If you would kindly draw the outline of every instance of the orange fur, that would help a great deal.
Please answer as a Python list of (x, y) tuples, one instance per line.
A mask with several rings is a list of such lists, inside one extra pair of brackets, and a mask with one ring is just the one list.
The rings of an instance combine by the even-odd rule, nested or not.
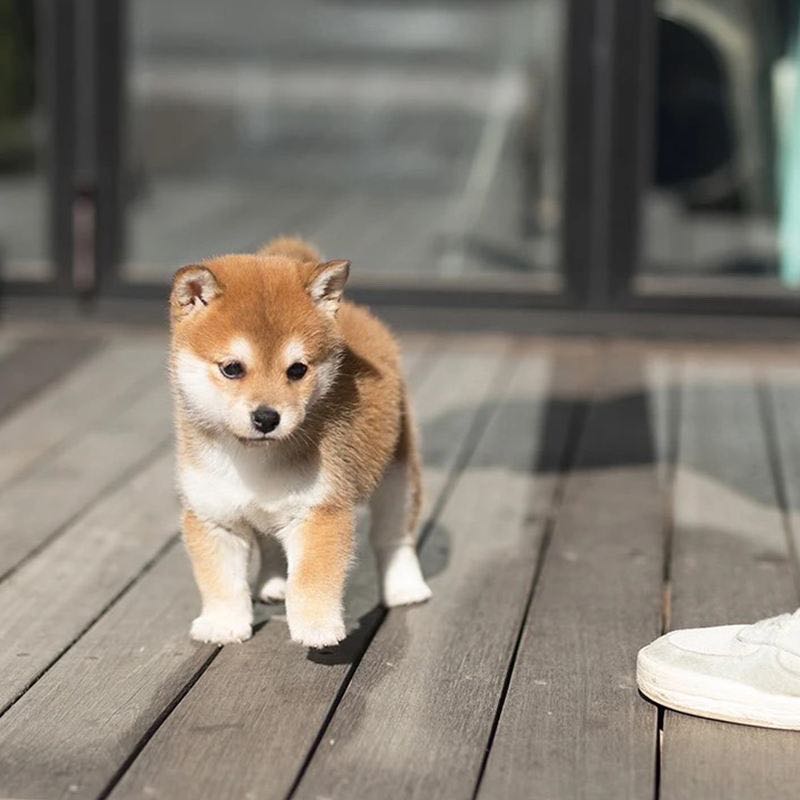
[(191, 559), (195, 579), (205, 600), (211, 602), (225, 602), (231, 599), (232, 592), (237, 587), (232, 587), (226, 576), (222, 573), (214, 556), (214, 552), (216, 548), (211, 527), (208, 523), (201, 520), (191, 510), (184, 510), (182, 517), (182, 526), (183, 540)]
[(334, 507), (315, 508), (303, 524), (301, 549), (294, 572), (290, 579), (287, 597), (287, 613), (298, 613), (315, 630), (331, 616), (340, 617), (345, 580), (352, 554), (354, 526), (355, 521), (353, 509)]
[(317, 263), (322, 261), (322, 257), (317, 249), (299, 238), (287, 236), (281, 236), (273, 239), (257, 251), (257, 255), (262, 256), (277, 255), (286, 256), (304, 262), (308, 262)]
[[(251, 531), (277, 534), (286, 548), (289, 562), (287, 613), (294, 637), (312, 645), (340, 638), (341, 598), (352, 546), (353, 506), (369, 497), (391, 463), (401, 464), (408, 483), (404, 540), (415, 526), (419, 508), (419, 457), (396, 343), (387, 329), (365, 309), (340, 300), (341, 287), (347, 275), (347, 262), (319, 263), (318, 251), (300, 240), (281, 237), (252, 255), (227, 255), (178, 271), (171, 299), (172, 342), (171, 355), (185, 539), (205, 604), (231, 592), (223, 559), (209, 542), (208, 528), (218, 528), (240, 538)], [(281, 422), (274, 435), (254, 443), (248, 433), (252, 409), (265, 406), (280, 410)], [(219, 367), (237, 348), (245, 350), (246, 373), (237, 381), (224, 377)], [(309, 372), (300, 380), (287, 379), (287, 355), (297, 347)], [(273, 496), (272, 486), (287, 480), (286, 500)], [(217, 487), (232, 485), (230, 507)]]

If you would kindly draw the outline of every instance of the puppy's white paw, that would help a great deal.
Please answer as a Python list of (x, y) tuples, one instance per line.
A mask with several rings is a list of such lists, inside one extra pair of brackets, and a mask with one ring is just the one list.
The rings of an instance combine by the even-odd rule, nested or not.
[(412, 580), (386, 582), (383, 589), (383, 601), (385, 606), (392, 607), (422, 603), (432, 597), (432, 592), (421, 576)]
[(284, 601), (286, 596), (286, 578), (278, 576), (274, 576), (267, 579), (262, 586), (259, 592), (259, 597), (264, 603), (279, 602)]
[(295, 615), (287, 615), (291, 639), (296, 642), (307, 647), (316, 648), (333, 647), (346, 637), (346, 628), (341, 617), (323, 621), (312, 621), (299, 618)]
[(390, 607), (420, 603), (429, 599), (432, 594), (422, 575), (417, 555), (412, 547), (401, 547), (388, 558), (383, 571), (382, 588), (383, 601), (385, 606)]
[(251, 615), (244, 615), (218, 611), (203, 613), (194, 620), (191, 626), (190, 633), (191, 638), (200, 642), (223, 644), (242, 642), (250, 638), (252, 634), (252, 622)]

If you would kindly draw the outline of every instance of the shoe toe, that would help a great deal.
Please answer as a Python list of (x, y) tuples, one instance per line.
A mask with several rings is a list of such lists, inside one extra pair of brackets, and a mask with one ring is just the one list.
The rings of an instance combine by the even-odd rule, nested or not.
[(737, 635), (746, 627), (741, 624), (715, 627), (678, 630), (670, 633), (663, 638), (667, 640), (670, 646), (687, 653), (705, 656), (737, 657), (750, 655), (759, 649), (759, 645), (744, 641)]
[(734, 625), (710, 628), (684, 629), (670, 632), (641, 649), (638, 658), (639, 669), (662, 673), (666, 670), (673, 672), (696, 671), (703, 672), (718, 670), (726, 663), (732, 666), (739, 663), (739, 659), (753, 654), (760, 650), (758, 646), (740, 640), (737, 635), (744, 626)]

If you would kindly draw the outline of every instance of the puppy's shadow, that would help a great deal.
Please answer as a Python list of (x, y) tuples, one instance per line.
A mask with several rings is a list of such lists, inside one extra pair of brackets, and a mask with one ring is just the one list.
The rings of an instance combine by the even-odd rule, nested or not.
[(359, 618), (356, 624), (348, 633), (345, 639), (336, 646), (329, 648), (315, 649), (309, 648), (307, 652), (307, 659), (315, 663), (330, 666), (356, 663), (362, 656), (377, 629), (387, 613), (384, 607), (379, 605), (374, 607)]

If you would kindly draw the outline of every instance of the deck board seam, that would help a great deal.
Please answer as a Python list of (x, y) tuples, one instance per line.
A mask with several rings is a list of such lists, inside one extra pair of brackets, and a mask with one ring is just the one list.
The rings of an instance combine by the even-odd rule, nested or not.
[(786, 488), (786, 477), (777, 441), (777, 428), (773, 413), (772, 392), (771, 388), (760, 372), (756, 380), (756, 390), (759, 412), (767, 446), (767, 452), (774, 485), (776, 498), (781, 515), (796, 593), (800, 596), (800, 555), (795, 544), (790, 518), (791, 512), (790, 503)]
[(176, 531), (165, 543), (160, 546), (150, 559), (148, 559), (142, 567), (78, 632), (41, 670), (26, 683), (24, 687), (13, 699), (0, 709), (0, 719), (35, 685), (40, 681), (77, 642), (112, 608), (128, 593), (143, 576), (150, 572), (175, 543), (180, 535)]
[[(97, 796), (97, 800), (106, 800), (144, 748), (156, 732), (187, 695), (214, 661), (222, 650), (222, 645), (214, 649), (184, 685), (166, 705), (156, 717), (111, 778), (107, 784)], [(175, 541), (174, 537), (171, 542)]]
[(86, 515), (94, 507), (110, 495), (122, 488), (124, 485), (158, 459), (170, 444), (172, 438), (171, 435), (160, 439), (153, 449), (127, 469), (82, 506), (73, 514), (61, 523), (38, 544), (4, 572), (0, 576), (0, 584), (2, 584), (54, 542), (82, 517)]
[[(674, 549), (675, 520), (675, 492), (679, 445), (680, 419), (682, 404), (682, 396), (680, 383), (669, 378), (666, 389), (667, 411), (666, 416), (667, 432), (667, 448), (664, 461), (664, 521), (662, 567), (662, 589), (661, 634), (665, 634), (669, 630), (671, 621), (672, 571), (672, 561)], [(654, 800), (661, 800), (661, 785), (665, 708), (657, 705), (654, 756), (655, 760), (654, 769), (653, 794)]]
[(677, 466), (681, 404), (681, 396), (680, 385), (667, 386), (667, 431), (668, 441), (665, 461), (664, 518), (664, 532), (662, 574), (663, 587), (662, 606), (662, 621), (661, 634), (665, 633), (670, 629), (671, 619), (670, 610), (672, 570), (675, 524), (675, 487)]
[[(65, 369), (63, 361), (57, 367), (48, 369), (44, 381), (35, 382), (22, 388), (12, 400), (5, 405), (0, 402), (0, 421), (11, 417), (24, 403), (31, 401), (49, 389), (70, 374), (76, 367), (101, 350), (106, 345), (102, 339), (91, 337), (76, 337), (76, 341), (84, 348), (77, 352), (68, 354)], [(6, 354), (0, 360), (5, 368), (29, 347), (34, 348), (54, 343), (50, 337), (23, 337), (16, 343), (16, 347)]]
[(596, 396), (585, 400), (575, 400), (570, 409), (567, 431), (558, 465), (558, 479), (553, 491), (549, 505), (548, 518), (536, 556), (536, 564), (515, 640), (507, 667), (489, 735), (477, 776), (472, 796), (472, 800), (478, 797), (488, 761), (502, 714), (528, 618), (550, 546), (559, 511), (564, 500), (565, 490), (579, 450), (579, 445), (588, 418), (590, 406), (596, 401)]
[[(93, 422), (88, 422), (70, 432), (67, 437), (46, 450), (36, 457), (19, 472), (0, 482), (0, 491), (8, 490), (20, 482), (30, 477), (45, 461), (53, 458), (76, 444), (80, 437), (85, 436), (93, 427)], [(153, 386), (152, 376), (146, 376), (134, 383), (129, 396), (129, 402), (137, 400), (146, 394), (147, 390)], [(1, 581), (4, 576), (0, 576)]]

